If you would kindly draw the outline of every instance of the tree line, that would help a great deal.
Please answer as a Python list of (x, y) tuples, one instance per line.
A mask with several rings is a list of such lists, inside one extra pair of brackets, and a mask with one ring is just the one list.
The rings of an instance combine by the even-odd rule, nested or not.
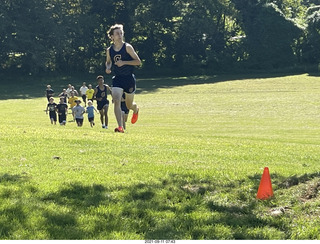
[(154, 0), (2, 0), (0, 7), (0, 72), (28, 73), (32, 74), (51, 71), (64, 72), (70, 71), (94, 73), (104, 71), (105, 50), (110, 44), (106, 32), (111, 25), (118, 23), (124, 24), (126, 40), (134, 46), (143, 62), (142, 69), (150, 70), (155, 68), (166, 69), (188, 70), (202, 69), (212, 71), (227, 71), (241, 69), (267, 70), (303, 66), (317, 66), (320, 62), (320, 0)]

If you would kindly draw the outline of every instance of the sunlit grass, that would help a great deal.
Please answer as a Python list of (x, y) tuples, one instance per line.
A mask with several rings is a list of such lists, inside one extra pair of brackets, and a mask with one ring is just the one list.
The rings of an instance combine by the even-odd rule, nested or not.
[[(320, 86), (319, 78), (305, 75), (272, 78), (240, 79), (229, 77), (193, 77), (140, 80), (140, 88), (136, 100), (141, 109), (139, 121), (134, 125), (129, 124), (126, 134), (116, 134), (112, 131), (116, 124), (111, 105), (109, 130), (103, 130), (96, 115), (96, 128), (91, 128), (86, 119), (82, 128), (78, 128), (74, 122), (68, 122), (66, 126), (52, 125), (44, 111), (46, 104), (45, 98), (0, 100), (2, 115), (0, 121), (0, 239), (319, 239), (319, 211), (320, 203), (317, 188), (320, 175), (318, 166), (320, 155), (319, 103), (318, 99)], [(270, 169), (275, 195), (271, 200), (259, 201), (255, 198), (261, 175), (265, 166)], [(272, 211), (279, 208), (285, 209), (280, 216), (274, 216)], [(61, 87), (57, 80), (56, 87)]]

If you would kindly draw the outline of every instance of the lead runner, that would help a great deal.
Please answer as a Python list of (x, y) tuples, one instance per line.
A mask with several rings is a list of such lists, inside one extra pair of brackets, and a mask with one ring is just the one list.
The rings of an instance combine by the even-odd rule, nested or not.
[(124, 36), (123, 25), (119, 24), (114, 24), (108, 31), (108, 36), (113, 44), (107, 49), (106, 54), (106, 73), (111, 75), (111, 67), (116, 75), (112, 79), (112, 96), (114, 103), (114, 110), (115, 116), (117, 120), (118, 126), (114, 131), (117, 132), (124, 133), (121, 106), (121, 99), (124, 92), (126, 105), (129, 109), (133, 110), (133, 115), (131, 121), (133, 125), (138, 119), (139, 108), (134, 101), (134, 96), (136, 89), (136, 81), (134, 73), (133, 75), (134, 66), (138, 66), (141, 65), (141, 61), (139, 57), (132, 46), (128, 43), (124, 42)]

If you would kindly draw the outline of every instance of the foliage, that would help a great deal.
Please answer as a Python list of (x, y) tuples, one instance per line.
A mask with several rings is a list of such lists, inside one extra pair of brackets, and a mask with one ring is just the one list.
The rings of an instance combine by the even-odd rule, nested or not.
[(249, 64), (255, 68), (268, 70), (270, 69), (279, 68), (296, 64), (298, 60), (294, 55), (292, 48), (295, 39), (302, 35), (302, 30), (291, 20), (285, 17), (281, 10), (274, 4), (268, 4), (261, 2), (256, 3), (255, 1), (234, 1), (237, 7), (240, 9), (242, 18), (243, 28), (246, 35), (246, 43), (249, 56), (248, 58)]
[[(37, 73), (49, 71), (57, 71), (64, 72), (77, 71), (97, 73), (104, 71), (105, 49), (111, 43), (106, 36), (107, 29), (114, 23), (121, 23), (125, 25), (125, 36), (127, 41), (132, 43), (144, 63), (142, 69), (159, 68), (165, 69), (172, 68), (180, 70), (200, 69), (217, 71), (230, 70), (243, 67), (253, 67), (261, 69), (270, 68), (280, 68), (303, 62), (314, 64), (320, 61), (318, 55), (311, 55), (318, 42), (316, 34), (320, 30), (309, 17), (307, 22), (308, 8), (318, 4), (317, 1), (289, 0), (274, 1), (264, 0), (201, 0), (197, 1), (193, 0), (144, 0), (140, 1), (124, 0), (115, 1), (107, 0), (45, 0), (41, 1), (31, 0), (4, 0), (0, 7), (0, 51), (0, 71), (31, 73)], [(304, 33), (297, 25), (305, 27)], [(300, 59), (303, 52), (304, 58)]]
[(307, 25), (305, 41), (302, 48), (303, 52), (303, 59), (308, 63), (320, 63), (320, 31), (320, 6), (315, 6), (317, 7), (310, 8), (308, 12), (309, 14), (308, 18), (307, 19)]

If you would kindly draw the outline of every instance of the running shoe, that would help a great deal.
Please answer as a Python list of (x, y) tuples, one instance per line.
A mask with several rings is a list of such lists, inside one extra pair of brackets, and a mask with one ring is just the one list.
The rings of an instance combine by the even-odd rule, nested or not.
[(133, 115), (131, 121), (132, 124), (135, 124), (137, 121), (138, 120), (139, 108), (138, 109), (137, 113), (133, 113)]
[(123, 127), (119, 126), (120, 127), (115, 128), (115, 132), (124, 133), (124, 131)]

